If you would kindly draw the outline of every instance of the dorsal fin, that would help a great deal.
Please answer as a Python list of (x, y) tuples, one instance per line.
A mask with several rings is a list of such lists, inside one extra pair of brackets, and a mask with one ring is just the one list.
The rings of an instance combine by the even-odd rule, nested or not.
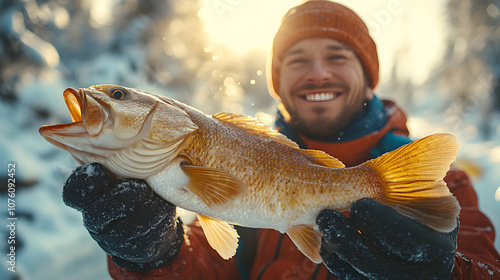
[(255, 135), (272, 139), (289, 147), (295, 149), (299, 152), (309, 156), (312, 163), (328, 167), (337, 168), (344, 168), (345, 166), (342, 162), (322, 151), (301, 149), (297, 144), (276, 130), (269, 127), (260, 122), (256, 119), (248, 116), (229, 113), (218, 113), (212, 116), (224, 124), (237, 127)]
[(294, 142), (276, 130), (269, 127), (260, 122), (256, 119), (248, 116), (236, 114), (228, 113), (218, 113), (212, 116), (222, 123), (240, 128), (252, 134), (272, 139), (287, 146), (292, 148), (299, 149), (299, 146)]

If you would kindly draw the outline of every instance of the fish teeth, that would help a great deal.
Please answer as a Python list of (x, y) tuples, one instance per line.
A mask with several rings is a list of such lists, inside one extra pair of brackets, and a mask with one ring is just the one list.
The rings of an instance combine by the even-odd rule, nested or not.
[(306, 96), (306, 100), (309, 101), (327, 101), (332, 100), (337, 96), (335, 93), (329, 92), (323, 92), (321, 93), (317, 93), (307, 94)]

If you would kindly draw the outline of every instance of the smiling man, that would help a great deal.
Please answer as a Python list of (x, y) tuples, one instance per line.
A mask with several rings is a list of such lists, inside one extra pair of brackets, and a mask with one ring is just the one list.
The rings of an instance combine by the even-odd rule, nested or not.
[(303, 147), (322, 150), (338, 158), (348, 166), (356, 165), (410, 142), (404, 114), (392, 101), (382, 101), (375, 96), (374, 90), (378, 82), (379, 65), (376, 47), (364, 22), (351, 10), (341, 5), (327, 1), (311, 1), (290, 10), (284, 17), (281, 25), (274, 38), (272, 55), (269, 60), (268, 81), (270, 93), (280, 101), (277, 127), (283, 133)]
[[(496, 231), (488, 218), (479, 211), (476, 194), (465, 172), (453, 169), (448, 172), (444, 180), (461, 205), (460, 226), (448, 232), (436, 231), (372, 199), (362, 199), (352, 204), (348, 214), (326, 209), (320, 212), (315, 222), (323, 235), (321, 251), (322, 264), (313, 263), (299, 251), (287, 235), (271, 229), (251, 229), (239, 227), (240, 243), (236, 256), (229, 260), (222, 259), (209, 245), (198, 223), (184, 226), (176, 219), (175, 206), (157, 196), (143, 180), (119, 180), (94, 162), (75, 171), (65, 184), (63, 195), (65, 203), (83, 212), (85, 226), (96, 241), (109, 255), (109, 272), (114, 279), (388, 279), (500, 279), (499, 256), (493, 245)], [(363, 21), (350, 9), (331, 1), (308, 1), (292, 9), (285, 15), (273, 42), (273, 52), (269, 59), (268, 79), (269, 91), (280, 103), (276, 126), (284, 134), (304, 148), (322, 150), (341, 160), (347, 167), (357, 165), (410, 142), (404, 113), (392, 102), (378, 99), (374, 91), (377, 85), (379, 67), (376, 47)]]

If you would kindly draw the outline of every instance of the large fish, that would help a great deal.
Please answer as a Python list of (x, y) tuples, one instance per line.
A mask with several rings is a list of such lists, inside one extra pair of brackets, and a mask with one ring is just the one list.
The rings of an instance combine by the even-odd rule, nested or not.
[(460, 207), (442, 180), (458, 152), (459, 144), (454, 136), (447, 134), (437, 134), (421, 139), (355, 167), (347, 168), (338, 160), (321, 151), (301, 149), (283, 135), (249, 117), (235, 114), (221, 113), (210, 116), (172, 99), (140, 90), (113, 85), (100, 85), (76, 90), (68, 87), (63, 94), (73, 122), (40, 127), (40, 134), (53, 144), (68, 151), (80, 164), (98, 162), (120, 177), (144, 179), (163, 198), (178, 206), (196, 213), (210, 245), (225, 259), (232, 257), (237, 249), (238, 235), (230, 223), (257, 228), (271, 228), (287, 234), (299, 249), (314, 262), (322, 262), (320, 255), (321, 234), (315, 227), (315, 218), (321, 210), (327, 208), (346, 211), (354, 201), (368, 196), (391, 206), (404, 215), (411, 217), (438, 231), (447, 232), (455, 228)]

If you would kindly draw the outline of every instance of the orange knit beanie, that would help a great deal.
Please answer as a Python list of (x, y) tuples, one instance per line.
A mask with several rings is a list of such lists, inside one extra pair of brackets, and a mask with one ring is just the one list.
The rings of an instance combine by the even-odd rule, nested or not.
[(379, 66), (378, 57), (375, 43), (369, 34), (368, 28), (359, 16), (351, 10), (343, 5), (325, 0), (317, 0), (306, 2), (289, 10), (284, 16), (280, 26), (273, 40), (272, 51), (268, 61), (268, 82), (270, 93), (276, 97), (278, 96), (279, 82), (279, 72), (283, 55), (289, 47), (303, 39), (311, 37), (326, 37), (342, 41), (354, 50), (361, 62), (368, 76), (371, 88), (374, 89), (378, 82)]

